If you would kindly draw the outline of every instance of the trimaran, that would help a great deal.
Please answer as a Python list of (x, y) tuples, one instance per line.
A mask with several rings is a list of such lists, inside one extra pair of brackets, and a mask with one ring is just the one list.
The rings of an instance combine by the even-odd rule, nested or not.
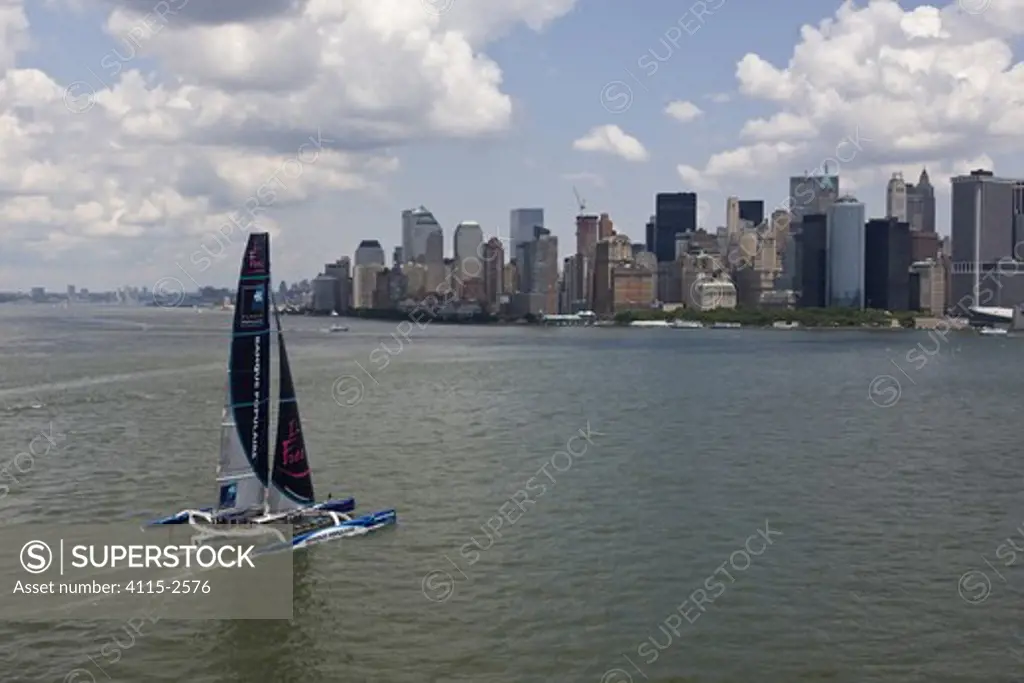
[[(190, 524), (206, 528), (242, 524), (292, 524), (293, 531), (291, 546), (295, 549), (328, 540), (367, 533), (398, 521), (394, 508), (354, 518), (348, 514), (355, 509), (355, 498), (331, 499), (316, 503), (295, 392), (277, 307), (272, 301), (268, 233), (253, 233), (249, 236), (240, 272), (228, 368), (227, 395), (221, 426), (220, 460), (217, 474), (218, 500), (216, 507), (186, 510), (149, 523), (153, 525)], [(277, 330), (280, 368), (279, 375), (278, 420), (272, 464), (269, 460), (271, 306)]]

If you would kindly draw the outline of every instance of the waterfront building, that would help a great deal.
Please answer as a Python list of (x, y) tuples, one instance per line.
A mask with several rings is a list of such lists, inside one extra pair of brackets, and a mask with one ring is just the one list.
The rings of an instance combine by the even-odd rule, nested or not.
[(871, 219), (865, 226), (864, 304), (866, 308), (894, 311), (912, 310), (910, 292), (911, 243), (909, 223), (898, 220), (895, 216), (883, 219)]
[(827, 299), (829, 307), (850, 307), (863, 309), (864, 302), (865, 206), (854, 197), (847, 195), (836, 200), (828, 209), (827, 217), (828, 235), (828, 254), (829, 258)]
[(970, 301), (973, 306), (1011, 307), (1024, 303), (1024, 278), (1014, 277), (1024, 266), (1024, 180), (998, 177), (990, 171), (974, 170), (969, 175), (952, 177), (951, 219), (952, 255), (950, 293), (953, 303)]
[(332, 310), (341, 315), (347, 314), (352, 306), (352, 280), (351, 261), (348, 256), (343, 256), (334, 263), (325, 264), (324, 275), (334, 278), (334, 292), (332, 296), (333, 306)]

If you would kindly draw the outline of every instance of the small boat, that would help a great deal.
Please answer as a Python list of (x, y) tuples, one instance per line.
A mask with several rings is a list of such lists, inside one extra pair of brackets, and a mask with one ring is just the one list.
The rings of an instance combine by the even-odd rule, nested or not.
[[(291, 524), (293, 529), (292, 550), (336, 538), (360, 535), (398, 522), (394, 508), (356, 517), (349, 516), (356, 506), (353, 497), (316, 502), (295, 392), (279, 314), (270, 296), (269, 233), (251, 233), (242, 264), (234, 313), (225, 405), (221, 422), (221, 448), (216, 480), (219, 492), (216, 506), (186, 510), (152, 521), (150, 525), (189, 524), (215, 532), (219, 525), (257, 524)], [(270, 360), (271, 330), (269, 310), (272, 306), (277, 330), (279, 369), (278, 421), (272, 462), (269, 454), (271, 366)]]
[(979, 329), (979, 334), (987, 336), (1003, 336), (1008, 334), (1008, 330), (1006, 328), (994, 327), (983, 327)]
[(743, 326), (741, 323), (733, 322), (716, 322), (711, 325), (712, 329), (739, 329)]
[(327, 331), (333, 333), (341, 332), (345, 332), (349, 331), (349, 327), (337, 324), (333, 324)]
[(671, 322), (671, 327), (675, 329), (703, 329), (704, 325), (698, 321), (677, 319)]

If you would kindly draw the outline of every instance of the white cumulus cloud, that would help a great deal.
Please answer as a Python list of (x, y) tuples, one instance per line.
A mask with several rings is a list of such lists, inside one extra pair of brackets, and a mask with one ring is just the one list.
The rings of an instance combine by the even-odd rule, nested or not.
[(872, 0), (864, 6), (845, 1), (833, 17), (813, 27), (806, 24), (787, 64), (778, 67), (755, 53), (746, 54), (736, 65), (739, 94), (774, 106), (775, 114), (747, 121), (740, 132), (746, 143), (712, 154), (701, 168), (680, 165), (679, 174), (687, 181), (709, 187), (725, 181), (734, 186), (737, 179), (785, 175), (829, 163), (855, 186), (884, 181), (893, 170), (916, 171), (923, 166), (945, 172), (963, 172), (996, 154), (1019, 152), (1024, 146), (1024, 64), (1013, 56), (1013, 40), (1024, 33), (1024, 0), (1002, 0), (990, 3), (984, 12), (969, 13), (956, 1), (941, 9), (927, 6), (905, 11), (893, 0)]
[(616, 125), (605, 125), (592, 128), (587, 134), (573, 143), (573, 148), (579, 151), (596, 152), (611, 154), (632, 162), (646, 161), (649, 157), (648, 152), (638, 139), (626, 133)]
[(676, 120), (685, 123), (695, 120), (703, 114), (703, 111), (693, 103), (688, 101), (673, 101), (666, 106), (665, 113)]
[[(176, 274), (175, 263), (183, 263), (200, 283), (215, 281), (237, 268), (234, 258), (243, 229), (257, 227), (287, 237), (296, 230), (336, 230), (336, 215), (313, 216), (298, 227), (282, 216), (347, 192), (380, 193), (399, 164), (401, 146), (426, 140), (485, 137), (507, 130), (512, 121), (513, 101), (502, 89), (502, 69), (484, 52), (494, 40), (521, 25), (538, 31), (571, 10), (577, 0), (511, 0), (500, 5), (460, 0), (443, 13), (422, 0), (164, 0), (51, 0), (38, 11), (75, 12), (83, 23), (100, 12), (112, 46), (100, 53), (73, 46), (72, 75), (61, 78), (41, 69), (21, 67), (18, 59), (34, 38), (23, 0), (0, 0), (0, 217), (6, 246), (0, 260), (4, 288), (52, 276), (53, 267), (38, 264), (74, 258), (76, 276), (85, 283), (118, 271), (132, 284)], [(220, 270), (205, 272), (209, 260)], [(210, 253), (231, 255), (222, 262)]]

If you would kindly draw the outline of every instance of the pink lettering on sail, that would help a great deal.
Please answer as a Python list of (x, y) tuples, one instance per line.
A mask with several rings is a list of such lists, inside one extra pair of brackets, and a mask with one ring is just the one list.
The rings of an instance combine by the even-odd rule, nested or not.
[[(282, 441), (282, 463), (286, 468), (290, 465), (302, 463), (305, 459), (304, 451), (301, 447), (301, 428), (299, 427), (298, 420), (293, 418), (289, 423), (288, 428), (288, 437)], [(308, 473), (308, 469), (303, 473), (289, 473), (293, 476), (301, 476)]]
[(260, 253), (254, 245), (249, 251), (247, 255), (248, 259), (248, 268), (255, 270), (259, 270), (264, 268), (264, 263)]

